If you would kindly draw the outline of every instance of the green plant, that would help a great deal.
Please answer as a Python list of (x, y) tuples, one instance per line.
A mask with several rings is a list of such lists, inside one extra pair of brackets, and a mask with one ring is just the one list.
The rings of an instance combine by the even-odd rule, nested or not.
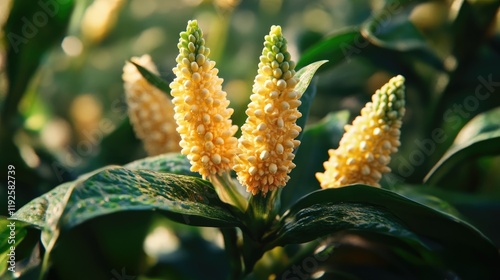
[[(451, 125), (443, 129), (461, 131), (447, 152), (432, 154), (436, 159), (414, 167), (434, 166), (424, 179), (415, 172), (405, 184), (395, 179), (400, 172), (400, 165), (392, 166), (395, 173), (388, 173), (389, 154), (397, 151), (404, 101), (404, 79), (400, 76), (378, 93), (393, 95), (400, 102), (390, 116), (385, 110), (376, 122), (391, 126), (382, 140), (374, 140), (375, 151), (363, 143), (363, 124), (368, 126), (368, 136), (381, 134), (365, 117), (344, 130), (350, 115), (344, 111), (331, 113), (319, 123), (305, 126), (317, 89), (317, 80), (312, 77), (320, 67), (332, 69), (345, 57), (346, 44), (375, 57), (389, 50), (404, 52), (401, 47), (420, 50), (422, 43), (412, 24), (406, 21), (399, 26), (407, 37), (402, 38), (391, 33), (373, 32), (374, 24), (384, 18), (375, 16), (375, 20), (355, 29), (332, 35), (305, 50), (297, 64), (300, 69), (295, 73), (280, 30), (274, 26), (265, 41), (253, 95), (247, 112), (248, 118), (238, 142), (230, 118), (232, 114), (213, 64), (209, 59), (201, 32), (193, 22), (188, 24), (188, 32), (181, 34), (176, 74), (182, 75), (170, 85), (138, 61), (131, 61), (148, 83), (173, 96), (182, 139), (182, 152), (149, 157), (121, 166), (108, 166), (79, 176), (76, 180), (64, 183), (26, 204), (11, 217), (15, 220), (16, 259), (26, 266), (19, 270), (20, 278), (75, 279), (103, 279), (140, 276), (144, 279), (184, 279), (205, 277), (263, 279), (305, 279), (309, 277), (328, 279), (388, 278), (459, 279), (494, 279), (500, 276), (498, 247), (443, 198), (458, 206), (499, 205), (493, 198), (489, 205), (480, 197), (467, 197), (430, 186), (412, 186), (408, 183), (443, 186), (463, 160), (482, 155), (493, 155), (498, 152), (498, 109), (484, 111), (466, 125)], [(179, 244), (167, 258), (153, 260), (143, 247), (157, 228), (174, 231), (179, 237), (161, 236)], [(215, 228), (223, 237), (224, 252), (207, 242), (202, 227)], [(4, 241), (0, 246), (0, 272), (6, 277), (12, 277), (3, 260), (9, 259), (10, 244)], [(282, 112), (268, 105), (259, 95), (287, 99)], [(434, 127), (429, 127), (429, 134), (437, 150), (447, 150), (439, 134)], [(328, 156), (326, 151), (335, 147), (340, 141), (339, 153), (325, 165), (326, 170), (315, 178)], [(1, 240), (9, 241), (11, 221), (1, 218)], [(206, 81), (182, 71), (202, 68), (209, 74)], [(435, 61), (429, 53), (414, 52), (408, 59)], [(447, 111), (439, 107), (448, 102), (438, 100), (428, 119)], [(324, 179), (329, 176), (341, 187), (320, 189)], [(380, 166), (357, 165), (361, 157), (371, 163), (370, 150)], [(209, 120), (219, 119), (220, 127), (200, 126), (206, 120), (205, 113), (209, 113)], [(360, 38), (369, 38), (371, 43), (362, 48), (356, 45)], [(450, 81), (450, 89), (445, 89), (441, 100), (449, 98), (453, 87)], [(190, 107), (204, 102), (207, 110), (195, 110)], [(209, 149), (202, 145), (209, 140), (220, 145)], [(349, 180), (336, 176), (334, 172), (349, 174)], [(219, 111), (211, 111), (210, 106), (216, 99)], [(469, 4), (463, 4), (461, 16), (465, 16)], [(216, 96), (204, 95), (202, 85)], [(341, 171), (328, 170), (328, 166), (339, 166)], [(275, 61), (283, 66), (265, 68)], [(371, 180), (362, 180), (360, 175), (372, 175)], [(359, 146), (359, 150), (347, 148), (349, 144)], [(203, 264), (199, 273), (192, 266)], [(378, 182), (383, 172), (386, 182)], [(197, 93), (204, 98), (194, 102)], [(195, 98), (186, 94), (190, 88)], [(271, 150), (276, 151), (272, 156), (265, 153)]]

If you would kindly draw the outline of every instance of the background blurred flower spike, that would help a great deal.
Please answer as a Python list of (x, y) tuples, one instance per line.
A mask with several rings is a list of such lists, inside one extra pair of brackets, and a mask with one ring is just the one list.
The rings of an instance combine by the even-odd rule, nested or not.
[[(129, 62), (126, 62), (123, 68), (123, 77), (129, 117), (137, 137), (141, 139), (147, 152), (151, 156), (171, 152), (176, 152), (180, 151), (179, 141), (180, 137), (176, 129), (177, 126), (174, 119), (174, 111), (172, 102), (166, 94), (150, 83), (141, 75), (136, 66)], [(153, 73), (158, 74), (158, 71), (149, 55), (142, 55), (144, 56), (131, 58), (132, 61), (144, 67)]]
[(229, 102), (226, 97), (226, 92), (222, 91), (222, 79), (217, 76), (218, 70), (215, 66), (215, 62), (209, 59), (210, 49), (206, 47), (202, 32), (196, 20), (188, 21), (186, 32), (181, 32), (178, 45), (179, 53), (176, 59), (177, 65), (173, 70), (176, 77), (170, 85), (171, 89), (172, 101), (175, 107), (175, 117), (181, 137), (182, 154), (186, 155), (190, 161), (192, 171), (199, 173), (205, 178), (215, 175), (219, 175), (230, 170), (233, 165), (236, 152), (237, 140), (234, 136), (238, 128), (232, 122), (230, 118), (234, 109), (228, 108)]
[(329, 160), (324, 163), (325, 173), (315, 173), (318, 180), (323, 188), (341, 187), (349, 184), (360, 183), (379, 187), (379, 181), (384, 173), (390, 172), (388, 165), (390, 161), (390, 154), (398, 151), (400, 134), (401, 120), (405, 112), (405, 89), (403, 76), (398, 75), (387, 83), (372, 96), (372, 101), (367, 103), (361, 111), (361, 115), (355, 118), (352, 125), (346, 125), (344, 134), (337, 149), (329, 150)]
[(301, 130), (296, 121), (301, 115), (297, 108), (301, 103), (299, 94), (294, 89), (298, 81), (295, 75), (295, 64), (291, 59), (290, 54), (287, 50), (287, 40), (283, 37), (281, 26), (272, 26), (269, 34), (265, 36), (264, 46), (258, 67), (258, 73), (254, 80), (253, 93), (250, 98), (251, 100), (246, 111), (248, 117), (242, 128), (242, 132), (238, 146), (239, 150), (237, 163), (234, 168), (237, 173), (239, 182), (255, 195), (260, 192), (265, 195), (268, 191), (272, 191), (285, 185), (289, 178), (288, 173), (296, 166), (292, 161), (295, 155), (293, 151), (300, 143), (296, 138)]

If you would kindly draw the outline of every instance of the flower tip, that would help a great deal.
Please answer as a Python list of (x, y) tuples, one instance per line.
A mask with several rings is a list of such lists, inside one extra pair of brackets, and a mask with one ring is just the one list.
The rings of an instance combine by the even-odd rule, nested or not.
[(389, 80), (389, 81), (378, 90), (376, 92), (372, 97), (372, 107), (374, 111), (379, 117), (383, 118), (386, 123), (390, 124), (401, 120), (405, 113), (405, 78), (401, 75), (397, 75)]
[(279, 36), (282, 36), (282, 29), (280, 25), (272, 25), (270, 31), (271, 29), (270, 34), (271, 34)]
[(399, 82), (402, 84), (405, 82), (405, 77), (401, 75), (398, 75), (394, 77), (389, 81), (392, 81), (396, 83)]
[(198, 27), (198, 23), (196, 19), (192, 19), (194, 20), (189, 20), (187, 26), (187, 28), (192, 28), (197, 29)]

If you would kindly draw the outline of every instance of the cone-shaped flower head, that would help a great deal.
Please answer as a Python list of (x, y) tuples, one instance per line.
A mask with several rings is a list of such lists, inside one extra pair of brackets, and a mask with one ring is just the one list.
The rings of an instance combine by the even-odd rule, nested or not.
[[(131, 62), (126, 62), (123, 71), (124, 86), (125, 90), (129, 117), (137, 137), (141, 139), (148, 154), (151, 155), (156, 155), (169, 152), (176, 152), (180, 150), (179, 142), (180, 138), (179, 134), (176, 130), (177, 125), (174, 118), (174, 109), (171, 101), (166, 94), (148, 82)], [(149, 55), (144, 55), (141, 57), (133, 57), (132, 61), (144, 67), (157, 75), (158, 71)]]
[(293, 90), (299, 79), (295, 77), (295, 63), (290, 60), (290, 55), (287, 49), (287, 43), (284, 37), (280, 26), (272, 26), (269, 35), (265, 36), (264, 48), (260, 57), (258, 73), (255, 79), (250, 102), (246, 111), (248, 118), (242, 128), (242, 133), (238, 146), (239, 150), (237, 163), (234, 168), (237, 173), (239, 182), (255, 195), (260, 192), (265, 195), (269, 191), (276, 189), (285, 185), (289, 178), (288, 174), (295, 166), (292, 161), (294, 157), (293, 151), (300, 143), (296, 138), (302, 129), (295, 122), (301, 115), (297, 108), (301, 103), (299, 93)]
[(214, 61), (209, 60), (208, 56), (210, 52), (209, 48), (205, 47), (205, 41), (202, 37), (202, 32), (196, 20), (188, 21), (187, 31), (180, 33), (180, 39), (178, 44), (179, 54), (176, 59), (177, 65), (173, 70), (176, 78), (170, 85), (175, 107), (175, 118), (178, 125), (177, 129), (182, 139), (179, 145), (183, 148), (181, 152), (187, 156), (191, 163), (191, 170), (199, 173), (205, 178), (216, 174), (220, 175), (224, 172), (229, 171), (233, 165), (237, 146), (237, 140), (234, 135), (238, 128), (233, 126), (230, 118), (233, 113), (233, 109), (228, 108), (229, 102), (226, 98), (226, 92), (222, 91), (222, 79), (217, 76), (218, 72)]
[(315, 174), (322, 188), (340, 187), (348, 184), (361, 183), (379, 187), (379, 181), (383, 173), (391, 172), (387, 165), (390, 161), (390, 154), (396, 152), (400, 144), (399, 138), (400, 134), (401, 120), (405, 112), (405, 89), (403, 76), (399, 75), (393, 78), (372, 96), (372, 102), (368, 102), (361, 111), (361, 115), (355, 118), (352, 125), (346, 125), (344, 134), (337, 149), (329, 150), (330, 159), (324, 163), (325, 172)]

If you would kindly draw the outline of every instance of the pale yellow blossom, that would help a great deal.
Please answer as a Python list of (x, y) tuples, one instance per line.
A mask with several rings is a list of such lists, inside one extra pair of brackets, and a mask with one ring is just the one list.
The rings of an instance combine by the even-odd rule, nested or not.
[(181, 136), (182, 154), (186, 155), (190, 161), (192, 171), (199, 173), (205, 178), (215, 175), (221, 175), (230, 170), (234, 163), (237, 145), (237, 140), (234, 136), (238, 128), (232, 122), (230, 118), (234, 109), (228, 108), (229, 102), (226, 97), (227, 93), (222, 90), (222, 79), (218, 77), (218, 70), (215, 66), (215, 62), (209, 59), (210, 50), (205, 45), (202, 32), (196, 20), (188, 21), (187, 30), (181, 33), (178, 45), (179, 53), (176, 59), (177, 65), (173, 70), (177, 78), (170, 84), (175, 110), (175, 118), (178, 125), (177, 130)]
[[(174, 112), (173, 105), (167, 94), (163, 92), (151, 84), (141, 75), (136, 66), (127, 61), (123, 69), (123, 77), (129, 117), (137, 137), (141, 139), (148, 154), (152, 156), (164, 153), (181, 151), (179, 144), (180, 138), (179, 133), (175, 130), (177, 126), (174, 119)], [(131, 60), (147, 69), (153, 73), (158, 74), (158, 71), (149, 55), (144, 55), (140, 57), (133, 57)]]
[(260, 60), (258, 74), (255, 79), (250, 102), (246, 111), (248, 117), (242, 128), (242, 132), (238, 146), (239, 150), (237, 164), (233, 167), (237, 173), (239, 182), (255, 195), (259, 193), (265, 194), (285, 185), (289, 179), (288, 173), (295, 167), (293, 150), (301, 143), (296, 138), (302, 129), (295, 122), (301, 115), (297, 108), (301, 103), (299, 93), (294, 89), (299, 80), (295, 76), (295, 63), (291, 61), (290, 54), (287, 50), (287, 42), (283, 36), (281, 26), (272, 26), (269, 35), (265, 36), (264, 46)]
[(361, 115), (355, 118), (352, 125), (346, 125), (344, 134), (337, 149), (329, 150), (329, 160), (324, 163), (325, 173), (315, 173), (322, 188), (331, 188), (344, 186), (349, 184), (360, 183), (378, 187), (382, 174), (390, 172), (388, 165), (391, 159), (390, 154), (398, 151), (400, 134), (401, 120), (405, 112), (405, 89), (403, 76), (399, 75), (393, 78), (372, 96), (372, 101), (367, 103), (361, 111)]

